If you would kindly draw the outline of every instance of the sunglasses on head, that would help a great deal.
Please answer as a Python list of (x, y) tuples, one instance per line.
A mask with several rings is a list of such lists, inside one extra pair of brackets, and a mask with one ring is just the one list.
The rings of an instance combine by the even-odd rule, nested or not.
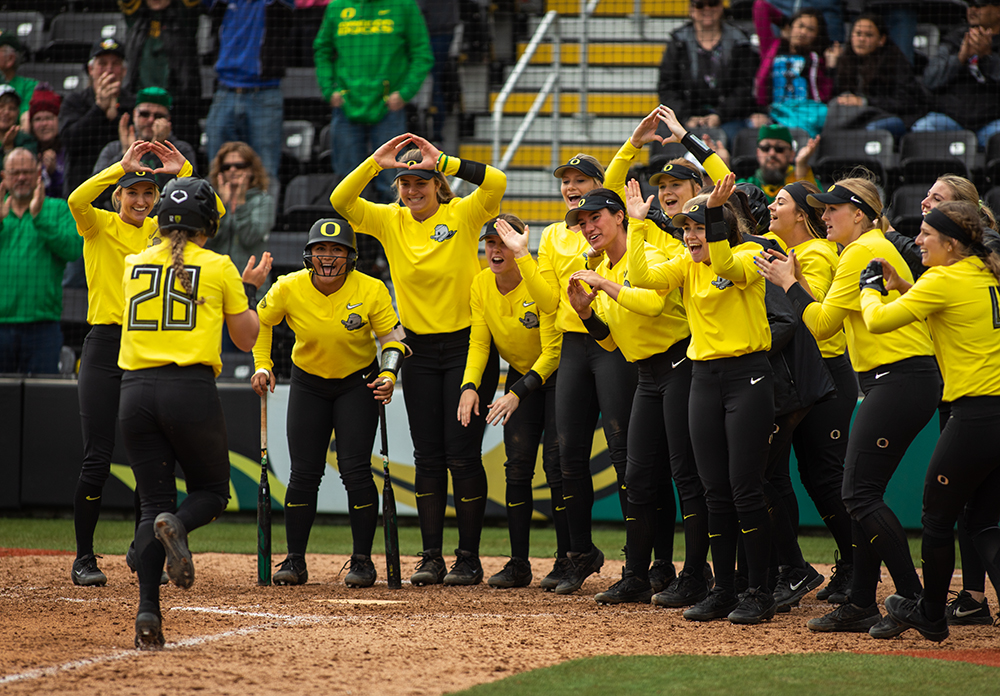
[(722, 0), (692, 0), (691, 6), (696, 9), (704, 9), (707, 7), (717, 7), (722, 4)]
[(233, 162), (234, 163), (223, 163), (219, 169), (224, 172), (234, 169), (242, 170), (248, 168), (249, 164), (245, 162), (241, 162), (237, 163)]
[(786, 145), (779, 145), (768, 144), (764, 145), (758, 145), (758, 149), (765, 153), (769, 153), (773, 150), (778, 154), (782, 154), (788, 151), (790, 147)]
[(162, 118), (169, 118), (169, 114), (168, 114), (146, 110), (139, 110), (137, 113), (137, 117), (146, 119), (151, 118), (155, 119)]

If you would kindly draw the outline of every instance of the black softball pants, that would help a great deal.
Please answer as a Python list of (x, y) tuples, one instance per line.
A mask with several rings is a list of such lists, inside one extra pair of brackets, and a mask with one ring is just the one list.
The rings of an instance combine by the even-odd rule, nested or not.
[(859, 374), (859, 382), (864, 395), (850, 434), (843, 481), (843, 501), (853, 520), (854, 554), (855, 558), (851, 592), (851, 602), (864, 608), (873, 604), (880, 575), (880, 563), (884, 561), (894, 581), (897, 594), (914, 598), (922, 589), (913, 564), (904, 530), (895, 515), (884, 501), (885, 490), (908, 447), (934, 414), (941, 397), (942, 384), (935, 358), (918, 355)]
[(766, 589), (771, 545), (771, 532), (764, 491), (764, 474), (774, 422), (773, 372), (765, 354), (760, 352), (736, 357), (694, 362), (689, 407), (689, 428), (698, 471), (704, 487), (708, 511), (708, 528), (717, 585), (724, 590), (734, 591), (737, 538), (742, 539), (746, 550), (749, 587)]
[[(124, 443), (135, 479), (141, 505), (141, 518), (136, 530), (135, 547), (139, 564), (140, 602), (139, 611), (159, 611), (159, 584), (165, 557), (163, 546), (154, 537), (154, 519), (160, 512), (175, 512), (188, 533), (212, 521), (223, 511), (229, 498), (230, 466), (226, 424), (216, 386), (213, 368), (205, 365), (183, 367), (169, 365), (161, 367), (125, 372), (122, 380), (119, 417)], [(176, 464), (183, 470), (187, 492), (179, 507), (174, 473)]]
[(487, 480), (482, 461), (482, 446), (486, 409), (481, 406), (493, 401), (499, 378), (499, 356), (493, 346), (478, 391), (481, 407), (479, 416), (474, 415), (466, 428), (456, 419), (468, 349), (470, 328), (454, 332), (422, 335), (407, 331), (406, 343), (414, 353), (404, 361), (402, 369), (403, 393), (414, 451), (415, 492), (424, 550), (442, 549), (444, 519), (447, 506), (447, 475), (452, 474), (454, 502), (459, 532), (459, 548), (477, 554), (487, 500)]
[(379, 420), (379, 406), (367, 384), (377, 375), (378, 365), (374, 362), (367, 367), (341, 379), (327, 379), (313, 375), (293, 365), (290, 385), (286, 427), (291, 467), (284, 511), (289, 553), (304, 554), (315, 517), (318, 493), (331, 447), (331, 429), (335, 434), (335, 452), (337, 467), (348, 496), (348, 504), (355, 554), (370, 555), (378, 516), (378, 492), (373, 480), (371, 456)]
[(960, 516), (995, 588), (1000, 586), (1000, 529), (996, 526), (1000, 513), (1000, 460), (996, 448), (996, 435), (1000, 430), (1000, 397), (996, 396), (961, 397), (952, 403), (950, 416), (936, 446), (925, 476), (922, 522), (923, 526), (922, 552), (925, 602), (936, 619), (943, 615), (955, 563), (953, 526)]
[(591, 465), (591, 454), (596, 416), (599, 411), (606, 438), (610, 460), (616, 472), (621, 501), (625, 513), (624, 483), (627, 455), (627, 435), (632, 402), (637, 382), (637, 367), (626, 361), (619, 350), (607, 352), (588, 334), (568, 332), (563, 334), (559, 370), (560, 377), (556, 387), (556, 416), (564, 497), (569, 523), (570, 551), (585, 553), (592, 549), (591, 522), (594, 493)]
[[(512, 557), (527, 559), (529, 552), (530, 525), (534, 506), (532, 487), (539, 443), (542, 447), (542, 467), (551, 496), (553, 520), (557, 539), (557, 555), (564, 556), (568, 548), (568, 534), (565, 511), (562, 501), (562, 484), (555, 413), (555, 397), (558, 372), (552, 374), (542, 387), (529, 394), (522, 400), (504, 427), (506, 506)], [(507, 370), (505, 395), (523, 375), (510, 366)]]

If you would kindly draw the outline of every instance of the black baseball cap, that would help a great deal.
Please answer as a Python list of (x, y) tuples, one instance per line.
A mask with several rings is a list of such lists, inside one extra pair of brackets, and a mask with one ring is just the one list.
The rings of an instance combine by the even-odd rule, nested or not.
[(625, 207), (620, 198), (613, 192), (607, 189), (595, 189), (579, 200), (577, 208), (571, 210), (566, 214), (565, 219), (566, 224), (571, 227), (577, 225), (580, 212), (589, 211), (597, 211), (603, 209), (607, 209), (612, 213), (619, 211), (625, 211)]
[(585, 159), (578, 157), (574, 157), (564, 164), (556, 168), (553, 172), (554, 177), (561, 178), (566, 169), (576, 169), (586, 176), (590, 177), (599, 181), (603, 182), (604, 176), (598, 168), (591, 162)]
[(825, 193), (811, 194), (806, 198), (811, 207), (820, 208), (830, 205), (849, 203), (861, 210), (868, 218), (874, 220), (878, 218), (880, 214), (872, 209), (870, 205), (859, 196), (847, 188), (838, 184), (834, 184)]
[(690, 168), (680, 164), (674, 164), (667, 162), (660, 171), (650, 177), (649, 182), (651, 185), (658, 186), (659, 182), (665, 177), (671, 177), (682, 180), (691, 180), (695, 181), (700, 185), (703, 181), (702, 177), (700, 173)]
[[(485, 223), (481, 230), (481, 235), (478, 240), (482, 241), (490, 236), (500, 237), (499, 233), (496, 229), (496, 223), (502, 218), (498, 217), (490, 220)], [(525, 234), (523, 229), (518, 229), (518, 225), (506, 220), (515, 231), (519, 234)]]
[(102, 55), (110, 53), (117, 55), (124, 60), (125, 54), (124, 47), (117, 41), (113, 38), (109, 37), (97, 41), (92, 47), (90, 55), (90, 60)]
[(399, 169), (393, 179), (398, 179), (403, 176), (415, 176), (419, 178), (427, 180), (434, 179), (437, 172), (434, 170), (415, 168), (409, 169)]
[(124, 175), (118, 180), (117, 185), (123, 188), (126, 188), (137, 183), (145, 182), (152, 183), (155, 187), (157, 184), (154, 175), (150, 172), (140, 171), (135, 172), (129, 172)]
[(707, 204), (694, 204), (688, 211), (680, 213), (671, 218), (671, 224), (675, 227), (682, 228), (686, 221), (690, 220), (695, 223), (704, 225), (706, 221)]

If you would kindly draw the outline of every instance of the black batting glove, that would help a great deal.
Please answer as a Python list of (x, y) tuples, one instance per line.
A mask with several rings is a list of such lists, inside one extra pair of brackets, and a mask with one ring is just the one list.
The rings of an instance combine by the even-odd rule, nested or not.
[(859, 286), (861, 290), (868, 288), (876, 289), (884, 296), (888, 294), (884, 282), (882, 264), (878, 260), (873, 260), (861, 271)]

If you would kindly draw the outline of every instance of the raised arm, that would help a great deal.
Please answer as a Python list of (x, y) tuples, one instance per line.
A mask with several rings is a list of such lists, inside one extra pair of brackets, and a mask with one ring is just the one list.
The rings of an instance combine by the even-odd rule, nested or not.
[(363, 162), (342, 180), (335, 188), (330, 197), (331, 204), (339, 212), (356, 228), (363, 226), (368, 217), (375, 217), (374, 211), (378, 209), (380, 204), (374, 204), (362, 198), (361, 193), (370, 181), (383, 169), (394, 168), (406, 168), (407, 164), (396, 161), (396, 156), (411, 142), (412, 136), (408, 134), (402, 134), (393, 138), (377, 149), (373, 155)]
[(644, 249), (646, 234), (645, 226), (654, 224), (647, 220), (630, 220), (628, 234), (626, 258), (628, 279), (633, 288), (649, 288), (668, 292), (683, 286), (689, 258), (686, 254), (649, 266)]

